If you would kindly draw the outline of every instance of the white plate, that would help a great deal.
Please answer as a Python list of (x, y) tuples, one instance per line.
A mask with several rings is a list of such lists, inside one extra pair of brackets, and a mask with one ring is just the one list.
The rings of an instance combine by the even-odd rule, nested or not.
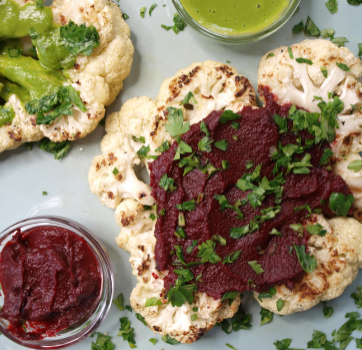
[[(350, 41), (345, 45), (356, 55), (358, 51), (357, 43), (362, 42), (361, 29), (362, 6), (351, 6), (344, 0), (339, 0), (339, 10), (333, 16), (324, 5), (326, 0), (302, 0), (299, 10), (283, 28), (273, 35), (259, 42), (235, 46), (222, 45), (205, 38), (188, 27), (177, 35), (161, 28), (161, 24), (171, 25), (175, 10), (170, 0), (159, 1), (150, 18), (147, 11), (156, 0), (121, 0), (120, 8), (131, 17), (127, 21), (131, 28), (131, 38), (135, 47), (134, 64), (117, 101), (107, 109), (107, 114), (118, 110), (125, 101), (132, 97), (146, 95), (155, 99), (163, 80), (192, 63), (210, 59), (226, 63), (227, 59), (242, 74), (248, 77), (256, 90), (258, 64), (262, 55), (270, 49), (299, 42), (305, 39), (304, 34), (293, 34), (291, 28), (309, 15), (320, 29), (329, 28), (336, 30), (336, 36), (345, 36)], [(70, 154), (61, 161), (54, 160), (52, 155), (35, 148), (30, 152), (24, 147), (0, 154), (0, 231), (21, 219), (41, 215), (59, 215), (75, 220), (87, 227), (103, 241), (110, 255), (114, 266), (116, 279), (115, 294), (123, 293), (127, 301), (132, 289), (136, 284), (136, 278), (132, 275), (128, 254), (118, 248), (114, 240), (119, 232), (112, 210), (106, 208), (89, 189), (87, 175), (93, 157), (101, 154), (100, 143), (104, 133), (104, 127), (100, 126), (90, 136), (73, 143)], [(331, 318), (324, 319), (321, 304), (309, 311), (285, 317), (274, 316), (272, 323), (260, 327), (259, 306), (255, 301), (244, 308), (252, 315), (252, 328), (227, 335), (218, 328), (214, 328), (199, 341), (191, 345), (177, 345), (177, 349), (213, 350), (228, 349), (224, 343), (229, 343), (239, 350), (257, 350), (275, 349), (273, 342), (278, 339), (292, 338), (291, 348), (305, 348), (315, 329), (325, 332), (330, 340), (330, 333), (345, 322), (344, 313), (357, 310), (350, 295), (361, 281), (361, 275), (340, 298), (328, 303), (335, 311)], [(172, 349), (171, 345), (164, 344), (161, 339), (142, 324), (128, 311), (121, 312), (113, 305), (110, 312), (99, 331), (111, 334), (116, 349), (128, 349), (129, 345), (117, 336), (120, 317), (128, 316), (135, 330), (138, 349)], [(2, 335), (0, 339), (0, 350), (15, 350), (24, 349), (8, 340)], [(92, 340), (88, 339), (70, 349), (90, 350)], [(139, 17), (141, 6), (147, 6), (146, 18)], [(158, 342), (154, 347), (148, 340), (154, 336)], [(353, 340), (346, 350), (356, 348)], [(361, 333), (355, 332), (355, 337), (361, 337)], [(47, 190), (47, 197), (41, 194)]]

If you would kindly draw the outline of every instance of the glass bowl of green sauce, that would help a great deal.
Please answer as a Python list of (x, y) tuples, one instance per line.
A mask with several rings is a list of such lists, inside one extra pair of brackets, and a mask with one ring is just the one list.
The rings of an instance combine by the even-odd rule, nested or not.
[(273, 33), (285, 24), (295, 12), (301, 0), (200, 0), (172, 0), (172, 1), (180, 15), (185, 21), (189, 25), (199, 32), (210, 38), (224, 42), (231, 43), (240, 43), (260, 40)]

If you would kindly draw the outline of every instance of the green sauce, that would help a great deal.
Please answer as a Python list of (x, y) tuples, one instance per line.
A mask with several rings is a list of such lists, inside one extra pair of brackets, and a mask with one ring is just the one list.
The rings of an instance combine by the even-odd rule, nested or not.
[[(68, 69), (74, 66), (75, 56), (70, 54), (60, 42), (59, 26), (53, 22), (53, 15), (50, 7), (44, 7), (31, 3), (21, 6), (11, 0), (0, 0), (0, 98), (7, 102), (13, 93), (24, 103), (37, 99), (57, 91), (66, 79), (62, 73), (61, 69)], [(28, 37), (30, 33), (33, 45), (37, 48), (37, 56), (34, 51), (30, 56), (22, 56), (23, 45), (19, 38)], [(9, 121), (13, 115), (8, 107), (0, 107), (0, 127)]]
[(180, 0), (183, 6), (190, 16), (194, 18), (200, 25), (213, 32), (230, 35), (235, 35), (252, 34), (260, 31), (266, 28), (276, 21), (286, 10), (291, 0), (200, 0)]

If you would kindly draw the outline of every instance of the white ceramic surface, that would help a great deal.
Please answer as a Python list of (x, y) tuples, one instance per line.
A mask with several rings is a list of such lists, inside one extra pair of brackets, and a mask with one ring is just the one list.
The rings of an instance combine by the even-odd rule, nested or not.
[[(304, 34), (292, 34), (292, 26), (310, 16), (320, 28), (334, 28), (337, 36), (345, 36), (350, 41), (345, 45), (356, 55), (358, 51), (357, 43), (362, 42), (361, 20), (362, 16), (362, 6), (351, 6), (344, 0), (339, 0), (339, 12), (333, 15), (324, 7), (325, 0), (302, 0), (299, 10), (283, 28), (271, 36), (259, 42), (235, 46), (224, 45), (207, 39), (188, 27), (177, 35), (161, 28), (161, 24), (171, 25), (175, 10), (170, 0), (120, 0), (120, 8), (131, 17), (127, 21), (131, 28), (131, 38), (135, 47), (134, 62), (130, 76), (126, 79), (123, 90), (114, 104), (106, 112), (118, 111), (123, 103), (130, 98), (145, 95), (155, 98), (164, 79), (175, 74), (179, 68), (183, 68), (194, 62), (211, 59), (226, 63), (227, 59), (241, 73), (248, 77), (257, 88), (257, 68), (261, 56), (269, 50), (282, 45), (289, 45), (305, 40)], [(0, 231), (14, 223), (25, 218), (42, 215), (59, 215), (75, 220), (89, 229), (100, 238), (107, 248), (115, 269), (115, 295), (122, 292), (128, 301), (132, 289), (136, 284), (136, 278), (132, 276), (129, 255), (116, 246), (114, 238), (120, 233), (112, 210), (106, 208), (90, 191), (87, 179), (88, 171), (93, 157), (101, 153), (100, 144), (105, 128), (100, 126), (86, 138), (73, 143), (70, 154), (61, 161), (54, 160), (52, 155), (35, 148), (30, 152), (24, 147), (0, 154)], [(321, 304), (309, 311), (285, 317), (275, 316), (272, 323), (260, 327), (259, 305), (255, 302), (244, 306), (252, 315), (252, 328), (227, 335), (218, 328), (214, 328), (199, 341), (191, 345), (176, 345), (177, 349), (214, 350), (228, 349), (224, 343), (232, 344), (238, 350), (260, 350), (275, 349), (273, 341), (288, 338), (293, 339), (291, 347), (305, 349), (315, 329), (325, 332), (330, 340), (330, 333), (345, 322), (344, 313), (357, 310), (350, 295), (362, 281), (361, 273), (357, 279), (345, 292), (343, 296), (328, 303), (335, 311), (331, 318), (325, 320)], [(138, 349), (171, 349), (176, 346), (168, 345), (136, 319), (129, 311), (121, 312), (113, 305), (111, 311), (99, 331), (109, 333), (113, 338), (116, 349), (129, 349), (129, 345), (117, 336), (120, 317), (129, 316), (135, 331)], [(0, 350), (17, 350), (24, 349), (8, 340), (2, 335), (0, 339)], [(89, 339), (69, 349), (90, 350), (92, 340)], [(146, 18), (141, 18), (139, 13), (142, 6), (147, 6)], [(155, 1), (159, 4), (149, 17), (148, 9)], [(158, 342), (154, 347), (148, 340), (154, 336)], [(356, 349), (353, 340), (346, 350)], [(360, 338), (362, 334), (356, 331), (353, 335)], [(43, 196), (42, 191), (47, 191), (49, 195)]]

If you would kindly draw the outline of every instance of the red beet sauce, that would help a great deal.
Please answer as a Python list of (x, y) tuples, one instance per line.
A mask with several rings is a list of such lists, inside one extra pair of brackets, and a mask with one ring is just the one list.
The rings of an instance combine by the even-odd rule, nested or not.
[[(40, 340), (47, 336), (52, 336), (81, 319), (90, 309), (100, 294), (101, 286), (101, 277), (97, 261), (86, 241), (69, 230), (51, 226), (44, 226), (32, 229), (24, 233), (19, 232), (6, 244), (1, 253), (0, 264), (0, 280), (5, 299), (5, 303), (0, 312), (0, 316), (10, 322), (9, 330), (15, 336), (24, 340)], [(27, 331), (22, 329), (24, 321)]]
[[(301, 237), (288, 226), (300, 222), (308, 214), (307, 210), (295, 211), (294, 208), (309, 204), (311, 209), (321, 208), (324, 215), (328, 217), (334, 216), (328, 206), (330, 195), (334, 192), (350, 194), (348, 187), (343, 179), (333, 174), (326, 166), (322, 167), (318, 165), (325, 149), (330, 146), (325, 142), (313, 146), (300, 155), (300, 160), (306, 152), (312, 155), (310, 174), (302, 175), (290, 173), (284, 176), (287, 182), (283, 185), (282, 209), (274, 219), (262, 223), (259, 230), (238, 239), (230, 238), (230, 228), (247, 225), (251, 219), (260, 214), (260, 210), (275, 206), (275, 195), (268, 195), (260, 207), (254, 208), (248, 203), (240, 208), (244, 216), (243, 220), (238, 219), (234, 210), (226, 208), (223, 212), (214, 196), (224, 194), (230, 204), (247, 197), (250, 191), (244, 192), (235, 187), (236, 182), (246, 173), (252, 173), (258, 164), (262, 164), (260, 179), (265, 176), (270, 180), (274, 178), (272, 174), (275, 162), (271, 158), (271, 149), (277, 149), (279, 140), (283, 146), (291, 143), (296, 144), (297, 135), (290, 131), (279, 136), (278, 127), (272, 117), (276, 113), (283, 117), (287, 115), (291, 105), (280, 106), (274, 103), (272, 95), (265, 89), (264, 94), (268, 102), (266, 108), (253, 109), (247, 106), (238, 114), (243, 117), (237, 121), (240, 125), (238, 131), (231, 127), (231, 122), (222, 125), (219, 121), (222, 112), (214, 111), (204, 120), (210, 132), (210, 138), (216, 142), (225, 139), (229, 144), (226, 152), (212, 146), (212, 153), (198, 151), (198, 142), (206, 135), (200, 131), (200, 123), (192, 125), (189, 131), (181, 137), (201, 157), (201, 162), (208, 160), (216, 168), (222, 168), (222, 160), (228, 160), (230, 169), (219, 171), (209, 177), (196, 169), (183, 176), (184, 169), (178, 166), (179, 161), (173, 161), (178, 144), (174, 142), (170, 149), (150, 164), (152, 194), (158, 205), (158, 214), (165, 208), (165, 216), (158, 216), (155, 232), (157, 241), (155, 251), (157, 265), (160, 270), (169, 270), (169, 274), (165, 279), (165, 287), (168, 288), (178, 279), (172, 268), (181, 268), (171, 264), (177, 259), (176, 254), (170, 254), (176, 245), (182, 246), (186, 263), (201, 260), (196, 256), (200, 250), (196, 247), (190, 255), (185, 250), (196, 239), (199, 245), (217, 234), (226, 239), (226, 247), (216, 243), (215, 253), (223, 260), (225, 256), (241, 250), (241, 254), (233, 264), (207, 263), (190, 268), (195, 277), (202, 274), (201, 279), (197, 282), (198, 290), (219, 299), (226, 291), (241, 291), (250, 290), (263, 291), (272, 286), (285, 283), (290, 289), (304, 274), (292, 244), (307, 246), (309, 235), (305, 231)], [(194, 199), (196, 201), (200, 193), (204, 194), (202, 202), (196, 205), (195, 211), (185, 211), (186, 226), (184, 228), (187, 239), (177, 238), (174, 233), (178, 225), (178, 210), (175, 205)], [(160, 178), (165, 174), (174, 179), (177, 191), (170, 193), (159, 186)], [(265, 272), (258, 275), (247, 262), (256, 261), (261, 265)], [(303, 130), (300, 134), (304, 146), (305, 140), (315, 138), (308, 132)], [(273, 228), (277, 229), (283, 236), (269, 235)], [(250, 169), (246, 169), (246, 163), (251, 160), (255, 165)], [(288, 119), (288, 130), (292, 128), (292, 122)], [(327, 202), (321, 206), (322, 199)]]

